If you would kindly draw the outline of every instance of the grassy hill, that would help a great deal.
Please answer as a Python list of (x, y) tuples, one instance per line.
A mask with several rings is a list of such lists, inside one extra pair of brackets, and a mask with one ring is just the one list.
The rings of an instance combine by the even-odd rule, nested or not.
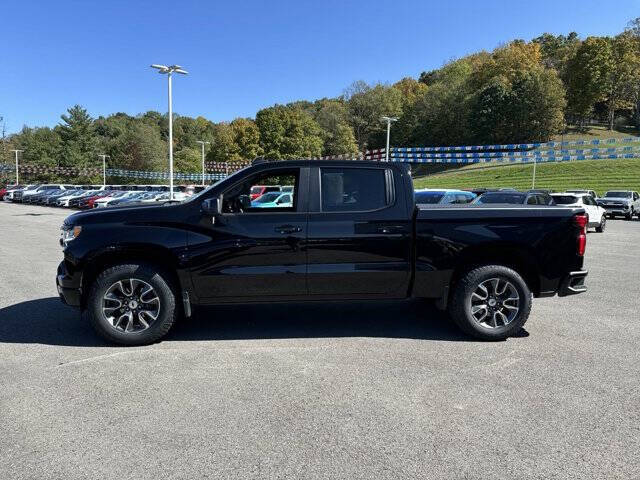
[[(636, 159), (620, 159), (590, 160), (550, 163), (539, 163), (536, 168), (536, 188), (546, 188), (559, 191), (571, 188), (594, 189), (599, 195), (610, 189), (629, 189), (640, 191), (640, 158)], [(415, 188), (462, 188), (485, 187), (512, 187), (518, 189), (529, 189), (532, 185), (533, 164), (520, 164), (481, 168), (471, 168), (454, 170), (414, 179)]]
[[(566, 162), (537, 163), (535, 188), (546, 188), (558, 191), (573, 188), (594, 189), (599, 195), (610, 189), (629, 189), (640, 191), (640, 159), (618, 159), (586, 160)], [(413, 167), (415, 188), (441, 188), (510, 187), (521, 189), (529, 189), (532, 185), (533, 164), (504, 164), (491, 162), (457, 166), (453, 165), (418, 165)], [(557, 141), (584, 139), (604, 139), (630, 136), (637, 132), (623, 132), (609, 131), (602, 127), (595, 127), (586, 132), (571, 132), (553, 139)]]

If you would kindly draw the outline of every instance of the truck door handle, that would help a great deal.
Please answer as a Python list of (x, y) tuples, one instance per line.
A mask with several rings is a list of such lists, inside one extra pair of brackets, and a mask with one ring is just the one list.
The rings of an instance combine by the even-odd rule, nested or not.
[(297, 226), (289, 225), (283, 225), (275, 227), (275, 231), (278, 233), (285, 234), (297, 233), (302, 231), (302, 228)]
[(385, 234), (397, 234), (402, 233), (402, 231), (403, 227), (401, 226), (396, 225), (394, 226), (387, 226), (379, 227), (377, 230), (378, 233)]

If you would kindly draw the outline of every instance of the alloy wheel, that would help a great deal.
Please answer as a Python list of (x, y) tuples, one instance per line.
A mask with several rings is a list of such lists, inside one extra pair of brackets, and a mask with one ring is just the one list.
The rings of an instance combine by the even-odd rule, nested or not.
[(505, 326), (512, 322), (517, 316), (520, 310), (520, 296), (515, 286), (510, 282), (503, 278), (491, 278), (480, 283), (472, 294), (470, 305), (470, 313), (474, 320), (484, 328), (493, 329)]
[(108, 288), (102, 299), (102, 311), (106, 319), (114, 329), (127, 333), (136, 333), (148, 329), (158, 318), (160, 311), (160, 300), (154, 288), (148, 283), (142, 280), (134, 278), (128, 278), (116, 282)]

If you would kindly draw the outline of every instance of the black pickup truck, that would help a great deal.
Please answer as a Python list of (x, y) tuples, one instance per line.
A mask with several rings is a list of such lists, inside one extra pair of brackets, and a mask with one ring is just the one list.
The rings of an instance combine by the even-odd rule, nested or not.
[[(503, 339), (520, 330), (530, 314), (532, 297), (577, 294), (586, 290), (583, 266), (587, 219), (582, 209), (547, 206), (481, 205), (459, 205), (425, 208), (415, 204), (412, 180), (402, 164), (353, 161), (283, 161), (258, 163), (240, 171), (183, 202), (110, 208), (72, 215), (63, 222), (60, 241), (65, 253), (57, 273), (57, 288), (63, 302), (81, 308), (100, 335), (114, 342), (125, 344), (147, 344), (163, 338), (179, 315), (191, 316), (193, 305), (254, 302), (401, 299), (413, 297), (432, 299), (466, 332), (481, 339)], [(254, 186), (283, 186), (261, 195)]]

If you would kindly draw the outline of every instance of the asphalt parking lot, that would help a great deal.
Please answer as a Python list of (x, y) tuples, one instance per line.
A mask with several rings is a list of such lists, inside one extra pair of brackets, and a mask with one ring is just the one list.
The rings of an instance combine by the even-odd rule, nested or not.
[(640, 447), (640, 221), (610, 220), (605, 234), (589, 233), (587, 247), (588, 293), (568, 298), (536, 299), (525, 332), (501, 343), (478, 342), (461, 334), (425, 302), (229, 306), (208, 309), (177, 326), (161, 344), (125, 349), (104, 344), (74, 310), (59, 303), (54, 282), (55, 269), (62, 256), (58, 243), (59, 227), (69, 210), (0, 203), (0, 479), (152, 478), (483, 478), (640, 478)]

